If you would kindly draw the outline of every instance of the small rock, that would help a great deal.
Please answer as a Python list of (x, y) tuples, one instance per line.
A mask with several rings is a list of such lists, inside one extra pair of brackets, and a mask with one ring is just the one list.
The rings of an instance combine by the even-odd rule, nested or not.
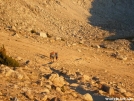
[(126, 93), (126, 90), (120, 87), (121, 88), (116, 89), (121, 93)]
[(77, 96), (76, 92), (71, 92), (71, 93), (73, 97), (77, 97)]
[(61, 92), (61, 88), (60, 87), (56, 87), (56, 91)]
[(14, 72), (14, 77), (20, 80), (24, 79), (23, 78), (23, 75), (17, 72)]
[(15, 73), (14, 72), (14, 71), (8, 67), (5, 67), (3, 71), (3, 72), (7, 78), (8, 77), (10, 76)]
[(87, 92), (84, 96), (83, 94), (83, 99), (87, 101), (93, 101), (93, 100), (92, 96), (88, 93)]
[(53, 84), (56, 86), (62, 87), (65, 83), (64, 79), (61, 77), (57, 78), (56, 77), (53, 81)]
[(83, 52), (79, 49), (76, 51), (81, 52)]
[(61, 40), (61, 37), (56, 37), (55, 39), (56, 41)]
[(110, 95), (114, 95), (115, 93), (114, 89), (111, 87), (105, 84), (102, 84), (101, 89), (102, 90), (106, 92)]
[(1, 97), (3, 95), (1, 91), (0, 94)]
[(48, 96), (46, 95), (45, 94), (41, 100), (42, 101), (47, 101)]
[(99, 94), (103, 95), (105, 92), (101, 90), (97, 91), (99, 92)]
[(76, 74), (78, 77), (84, 75), (80, 72), (76, 72)]
[(60, 77), (58, 76), (60, 75), (54, 73), (50, 75), (49, 80), (52, 81), (56, 78)]
[(84, 75), (82, 76), (84, 79), (84, 81), (89, 81), (90, 77), (88, 75)]
[(50, 100), (51, 101), (61, 101), (60, 98), (55, 97)]
[(10, 101), (19, 101), (17, 97), (12, 97), (14, 98), (10, 98)]
[(117, 59), (126, 61), (127, 59), (127, 57), (122, 55), (118, 55), (117, 58)]
[(69, 86), (76, 87), (80, 84), (75, 83), (71, 83), (73, 84), (69, 84), (71, 85)]
[(45, 88), (41, 90), (41, 92), (49, 94), (50, 92), (50, 90), (46, 88)]
[(92, 45), (93, 48), (100, 48), (100, 45)]
[(84, 40), (81, 40), (80, 42), (79, 40), (79, 44), (84, 44)]
[(65, 83), (65, 82), (63, 77), (59, 77), (59, 75), (57, 74), (51, 74), (51, 76), (49, 78), (50, 82), (51, 80), (55, 86), (57, 86), (62, 87)]
[(45, 85), (46, 88), (51, 89), (51, 85)]
[(21, 57), (17, 57), (17, 59), (15, 60), (21, 61), (23, 59)]
[(78, 44), (74, 43), (71, 45), (75, 46)]
[(99, 81), (99, 77), (94, 76), (92, 79), (96, 81)]
[(131, 97), (133, 95), (129, 92), (127, 92), (123, 94), (125, 97)]
[(31, 91), (32, 90), (27, 90), (29, 91), (25, 92), (25, 96), (29, 98), (29, 99), (33, 99), (34, 97)]
[(18, 38), (20, 38), (20, 36), (16, 33), (12, 34), (12, 36), (14, 36)]
[(39, 35), (44, 38), (47, 38), (47, 34), (43, 32), (40, 32)]
[(25, 63), (25, 65), (28, 65), (30, 62), (30, 60), (27, 60)]

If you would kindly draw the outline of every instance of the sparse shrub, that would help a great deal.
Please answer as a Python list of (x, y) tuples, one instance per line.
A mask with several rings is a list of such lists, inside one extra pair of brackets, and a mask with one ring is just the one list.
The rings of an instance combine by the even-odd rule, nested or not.
[(19, 67), (21, 65), (19, 65), (18, 61), (17, 61), (11, 57), (7, 56), (6, 54), (6, 50), (3, 44), (3, 47), (0, 48), (0, 64), (2, 64), (13, 67)]

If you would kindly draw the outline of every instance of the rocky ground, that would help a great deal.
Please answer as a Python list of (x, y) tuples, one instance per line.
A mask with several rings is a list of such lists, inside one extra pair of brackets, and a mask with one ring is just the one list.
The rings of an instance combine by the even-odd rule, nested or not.
[[(70, 0), (66, 1), (60, 0), (28, 0), (30, 1), (22, 0), (18, 0), (14, 1), (8, 0), (0, 0), (0, 46), (4, 45), (6, 49), (8, 55), (20, 62), (21, 66), (19, 67), (10, 67), (0, 64), (0, 101), (129, 101), (134, 101), (134, 56), (133, 17), (133, 4), (134, 4), (132, 0), (121, 2), (122, 1), (115, 2), (115, 0), (111, 0), (103, 2), (102, 0), (97, 1), (95, 0)], [(56, 51), (59, 55), (59, 59), (53, 63), (50, 62), (49, 55), (51, 51)], [(106, 98), (118, 98), (116, 99), (108, 99)], [(111, 8), (111, 11), (108, 9)], [(116, 11), (115, 13), (112, 11)]]
[[(83, 44), (78, 43), (72, 44), (68, 44), (66, 40), (62, 40), (54, 38), (43, 38), (37, 35), (27, 35), (17, 34), (13, 35), (11, 31), (6, 31), (1, 28), (1, 35), (0, 40), (1, 44), (4, 44), (7, 50), (7, 54), (19, 61), (23, 65), (20, 67), (10, 67), (2, 65), (0, 67), (0, 75), (1, 79), (0, 86), (1, 84), (0, 91), (1, 96), (0, 97), (1, 101), (106, 101), (105, 97), (106, 98), (133, 98), (134, 90), (134, 76), (133, 74), (134, 70), (133, 55), (133, 51), (129, 50), (128, 49), (129, 53), (125, 54), (122, 51), (118, 53), (110, 49), (100, 47), (99, 45), (95, 45), (92, 47), (88, 47)], [(53, 50), (59, 52), (59, 59), (53, 63), (51, 63), (49, 58), (49, 54)]]

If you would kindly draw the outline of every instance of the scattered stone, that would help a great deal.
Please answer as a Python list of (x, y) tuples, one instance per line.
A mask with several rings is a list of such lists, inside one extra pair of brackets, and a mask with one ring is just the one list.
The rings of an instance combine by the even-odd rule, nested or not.
[(14, 98), (10, 98), (10, 101), (19, 101), (17, 97), (12, 97)]
[(127, 59), (127, 57), (122, 55), (118, 55), (117, 58), (117, 59), (126, 61)]
[(51, 74), (51, 76), (49, 78), (50, 82), (51, 80), (55, 86), (57, 86), (62, 87), (65, 83), (64, 78), (61, 76), (60, 78), (58, 74)]
[(94, 76), (92, 79), (96, 81), (99, 81), (99, 77)]
[(75, 83), (71, 83), (73, 84), (69, 84), (71, 85), (69, 86), (76, 87), (80, 84)]
[(14, 36), (18, 38), (20, 38), (20, 36), (16, 33), (12, 34), (12, 36)]
[(50, 93), (50, 90), (48, 88), (44, 88), (43, 90), (42, 88), (40, 92), (48, 94)]
[(93, 45), (90, 47), (97, 48), (101, 48), (100, 45)]
[(101, 96), (102, 95), (105, 93), (103, 90), (99, 90), (98, 92)]
[(110, 95), (114, 95), (115, 93), (114, 89), (111, 87), (105, 84), (102, 84), (101, 86), (101, 90), (105, 91), (106, 92)]
[(40, 31), (39, 35), (44, 38), (47, 38), (47, 33), (41, 32)]
[(31, 91), (32, 90), (28, 90), (28, 91), (24, 93), (25, 96), (30, 99), (33, 99), (34, 97)]
[(50, 100), (51, 101), (61, 101), (60, 98), (55, 97)]
[(121, 88), (117, 88), (117, 91), (121, 93), (126, 93), (126, 90), (120, 87)]
[(80, 72), (76, 72), (77, 77), (84, 75)]
[(91, 78), (87, 75), (83, 75), (82, 78), (83, 76), (84, 81), (89, 81), (90, 79)]
[(47, 101), (48, 97), (47, 95), (44, 95), (42, 99), (40, 100), (43, 101)]
[(56, 37), (55, 40), (58, 41), (59, 40), (60, 42), (61, 38), (62, 37)]
[(83, 39), (82, 41), (79, 41), (79, 44), (84, 44), (84, 43)]
[(58, 77), (60, 78), (56, 78), (53, 80), (53, 84), (56, 86), (62, 87), (65, 83), (64, 79), (62, 78), (64, 77)]
[(56, 87), (56, 91), (61, 92), (61, 88), (60, 87)]
[(76, 92), (71, 92), (71, 93), (73, 97), (77, 97), (77, 96)]
[(76, 51), (81, 52), (83, 52), (79, 49)]
[(51, 85), (45, 85), (46, 88), (51, 89)]
[(125, 92), (123, 95), (126, 97), (132, 97), (132, 94), (129, 92)]
[(25, 63), (25, 65), (28, 65), (30, 62), (30, 60), (27, 60)]
[(83, 95), (83, 99), (87, 101), (93, 101), (93, 100), (92, 96), (88, 93), (87, 93)]
[(1, 97), (3, 95), (1, 91), (0, 94)]
[(6, 66), (1, 68), (0, 69), (1, 73), (3, 74), (7, 77), (12, 76), (10, 75), (14, 74), (14, 71), (8, 67)]
[(59, 78), (59, 75), (55, 73), (54, 73), (50, 75), (49, 80), (52, 81), (56, 78)]
[(16, 60), (21, 61), (22, 59), (22, 58), (18, 56)]
[(78, 44), (74, 43), (71, 45), (75, 46)]
[(14, 72), (14, 76), (13, 77), (17, 79), (22, 80), (23, 79), (23, 75), (17, 72)]

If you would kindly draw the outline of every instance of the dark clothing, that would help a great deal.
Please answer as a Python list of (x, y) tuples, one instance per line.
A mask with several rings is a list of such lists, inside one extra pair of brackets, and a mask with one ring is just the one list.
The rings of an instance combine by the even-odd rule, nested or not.
[(51, 52), (50, 55), (50, 59), (52, 59), (54, 63), (54, 58), (57, 60), (58, 58), (58, 53), (56, 52)]

